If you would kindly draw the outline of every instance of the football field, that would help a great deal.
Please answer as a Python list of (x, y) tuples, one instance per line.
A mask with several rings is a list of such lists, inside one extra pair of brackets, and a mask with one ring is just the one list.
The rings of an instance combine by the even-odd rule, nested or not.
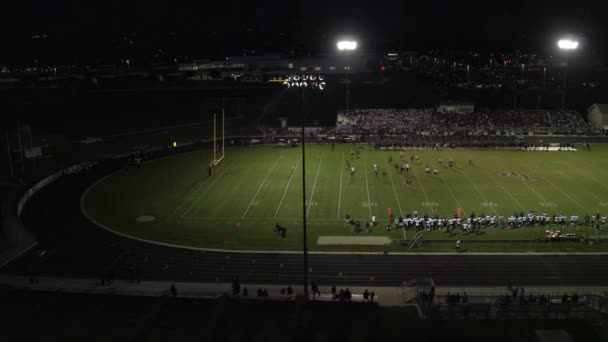
[[(304, 165), (300, 148), (284, 148), (272, 146), (235, 147), (226, 149), (226, 158), (216, 167), (212, 176), (207, 175), (212, 151), (197, 151), (151, 161), (138, 168), (118, 171), (94, 184), (83, 197), (83, 208), (89, 217), (110, 229), (143, 239), (195, 247), (247, 250), (299, 250), (302, 243), (301, 221), (304, 209), (309, 224), (308, 235), (309, 249), (323, 251), (412, 251), (396, 242), (413, 237), (414, 232), (400, 229), (386, 230), (389, 210), (396, 216), (414, 213), (451, 217), (460, 209), (464, 215), (510, 215), (515, 212), (532, 210), (536, 213), (579, 215), (583, 222), (585, 215), (600, 212), (603, 217), (608, 209), (608, 146), (594, 145), (591, 152), (580, 149), (576, 152), (429, 150), (393, 151), (374, 151), (367, 145), (337, 144), (309, 144), (306, 150), (306, 200), (303, 208), (302, 187), (302, 169)], [(569, 226), (508, 229), (487, 229), (480, 237), (474, 234), (450, 236), (439, 231), (424, 232), (424, 240), (522, 240), (543, 238), (545, 229), (591, 235), (595, 232), (588, 226), (573, 227)], [(602, 245), (589, 246), (578, 243), (540, 243), (474, 243), (467, 246), (470, 251), (602, 251)], [(371, 232), (354, 233), (344, 219), (347, 214), (364, 225), (374, 215), (379, 223)], [(339, 243), (340, 237), (371, 236), (386, 237), (380, 245)], [(453, 251), (453, 243), (431, 243), (416, 251)], [(276, 222), (287, 228), (287, 236), (283, 239), (273, 234)], [(410, 163), (410, 173), (399, 171), (394, 164)], [(335, 244), (319, 245), (318, 241), (339, 241)], [(426, 164), (439, 174), (425, 173)], [(454, 158), (454, 167), (448, 167), (448, 158)], [(352, 176), (346, 161), (357, 171)], [(378, 174), (374, 172), (373, 163), (378, 165)], [(410, 161), (413, 155), (418, 155), (418, 161)]]

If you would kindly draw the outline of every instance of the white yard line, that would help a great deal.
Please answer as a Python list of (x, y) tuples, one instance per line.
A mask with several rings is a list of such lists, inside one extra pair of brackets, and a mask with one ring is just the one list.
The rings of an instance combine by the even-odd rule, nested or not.
[(275, 162), (271, 167), (263, 180), (263, 181), (258, 188), (256, 192), (249, 203), (249, 204), (245, 211), (241, 217), (244, 218), (247, 214), (252, 205), (257, 197), (259, 193), (265, 184), (270, 174), (278, 162), (281, 158), (281, 156), (279, 156)]
[(587, 213), (590, 213), (593, 212), (586, 209), (582, 206), (575, 200), (561, 189), (561, 188), (557, 186), (553, 183), (547, 179), (541, 178), (545, 181), (551, 185), (555, 188), (566, 197), (573, 203), (583, 210)]
[[(481, 192), (475, 184), (476, 183), (473, 183), (465, 172), (461, 172), (461, 174), (463, 174), (468, 181), (475, 189), (485, 202), (489, 202), (487, 199)], [(491, 206), (492, 211), (497, 215), (499, 215), (497, 211), (495, 210), (493, 206)]]
[[(535, 190), (525, 181), (522, 180), (521, 182), (527, 186), (539, 199), (545, 203), (547, 203), (547, 201)], [(557, 209), (555, 207), (551, 207), (554, 212), (554, 213), (558, 213)]]
[(294, 175), (302, 158), (301, 155), (297, 162), (293, 171), (290, 175), (289, 179), (283, 193), (280, 201), (273, 216), (273, 218), (277, 218), (276, 217), (279, 212), (285, 197), (290, 185), (292, 178), (293, 180), (293, 175)]
[(449, 184), (449, 182), (447, 182), (443, 176), (440, 176), (446, 185), (450, 194), (455, 201), (457, 205), (458, 205), (462, 212), (463, 216), (467, 216), (465, 211), (463, 207), (459, 201), (454, 194)]
[(400, 215), (403, 216), (403, 213), (398, 196), (393, 180), (390, 169), (388, 163), (386, 163), (387, 170), (387, 174), (388, 173), (395, 196), (399, 209)]
[(326, 153), (322, 153), (322, 154), (320, 158), (319, 163), (315, 177), (313, 184), (313, 186), (307, 208), (306, 213), (306, 218), (308, 218), (309, 213), (314, 194), (319, 173), (324, 155)]
[[(183, 196), (185, 197), (183, 201), (177, 206), (167, 218), (167, 220), (175, 215), (179, 208), (180, 208), (191, 198), (189, 198), (191, 194), (188, 194), (188, 196)], [(234, 164), (234, 160), (240, 160), (242, 156), (242, 152), (241, 154), (240, 152), (238, 158), (233, 159), (232, 158), (230, 163), (224, 163), (225, 166), (221, 169), (220, 173), (215, 178), (219, 177), (228, 167), (228, 165)], [(201, 182), (199, 182), (198, 187), (193, 191), (194, 195), (202, 188), (204, 184), (208, 182), (208, 180), (213, 177), (207, 177), (206, 179)]]
[(341, 162), (339, 167), (340, 173), (339, 195), (338, 201), (337, 218), (340, 218), (341, 198), (342, 192), (342, 181), (344, 170), (343, 172), (344, 157), (344, 153), (342, 152)]
[[(208, 191), (211, 188), (215, 185), (224, 174), (226, 169), (228, 168), (227, 164), (222, 170), (220, 174), (215, 177), (215, 178), (196, 199), (181, 216), (182, 220), (194, 207), (203, 197)], [(240, 160), (243, 155), (242, 153), (238, 158), (237, 160)]]
[(425, 197), (426, 201), (430, 204), (430, 201), (428, 196), (423, 185), (422, 184), (422, 183), (419, 178), (417, 174), (416, 174), (415, 178), (416, 178), (419, 184), (420, 185)]
[(372, 215), (371, 206), (371, 201), (370, 197), (368, 179), (366, 169), (366, 161), (364, 157), (364, 172), (366, 183), (367, 196), (368, 200), (369, 217), (371, 220)]
[[(579, 177), (588, 178), (596, 182), (604, 187), (605, 187), (605, 185), (598, 181), (593, 177), (591, 176), (587, 176), (587, 175), (580, 172), (576, 172), (581, 176)], [(600, 202), (604, 201), (603, 200), (593, 192), (588, 190), (585, 187), (585, 192), (589, 193), (590, 194), (597, 200)], [(562, 172), (560, 172), (570, 178), (574, 178)]]
[(503, 186), (495, 182), (495, 184), (499, 185), (505, 193), (508, 193), (506, 194), (510, 196), (509, 197), (519, 205), (521, 209), (525, 211), (526, 209), (509, 191)]
[(608, 189), (608, 186), (598, 180), (594, 177), (592, 176), (588, 176), (589, 178), (593, 180), (597, 183), (601, 185), (603, 187), (607, 189)]

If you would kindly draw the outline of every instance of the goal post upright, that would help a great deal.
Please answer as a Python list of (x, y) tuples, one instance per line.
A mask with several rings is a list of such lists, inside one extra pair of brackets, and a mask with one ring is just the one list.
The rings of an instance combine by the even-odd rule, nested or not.
[(218, 145), (217, 147), (218, 138), (217, 125), (218, 127), (217, 116), (216, 112), (213, 115), (213, 137), (212, 141), (213, 147), (213, 158), (209, 165), (211, 169), (224, 159), (225, 155), (225, 112), (222, 108), (222, 117), (221, 138), (221, 154), (219, 158), (217, 157), (218, 151)]

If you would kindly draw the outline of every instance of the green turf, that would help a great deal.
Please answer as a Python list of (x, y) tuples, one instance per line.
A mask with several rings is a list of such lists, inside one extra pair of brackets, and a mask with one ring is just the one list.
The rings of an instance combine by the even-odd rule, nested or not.
[[(406, 151), (405, 158), (417, 153), (421, 161), (412, 165), (412, 181), (410, 185), (403, 183), (403, 176), (388, 163), (389, 156), (399, 161), (399, 153), (374, 151), (364, 144), (359, 159), (350, 157), (354, 145), (344, 144), (331, 149), (331, 145), (308, 145), (306, 157), (306, 186), (309, 227), (308, 236), (310, 249), (321, 251), (410, 251), (396, 243), (386, 246), (317, 246), (317, 237), (327, 235), (355, 235), (343, 219), (347, 213), (363, 223), (375, 214), (381, 224), (371, 232), (358, 235), (387, 235), (394, 240), (410, 237), (415, 233), (401, 230), (385, 231), (388, 207), (397, 215), (409, 213), (415, 210), (431, 215), (435, 209), (440, 216), (452, 216), (459, 207), (467, 214), (509, 214), (531, 209), (541, 212), (585, 215), (608, 211), (608, 184), (606, 174), (608, 167), (608, 146), (594, 145), (594, 151), (560, 152), (455, 151)], [(90, 189), (84, 200), (85, 211), (95, 220), (118, 231), (146, 239), (190, 246), (227, 249), (298, 250), (302, 242), (301, 224), (302, 212), (302, 169), (301, 148), (290, 149), (267, 146), (228, 148), (226, 159), (216, 168), (213, 176), (208, 177), (208, 167), (211, 151), (201, 151), (174, 156), (146, 163), (141, 169), (122, 170), (106, 178)], [(535, 243), (465, 244), (467, 251), (491, 252), (564, 251), (608, 251), (604, 244), (590, 246), (574, 243)], [(451, 237), (438, 231), (425, 233), (424, 239), (535, 239), (544, 237), (544, 227), (507, 230), (490, 228), (481, 236), (471, 235)], [(432, 243), (418, 251), (453, 251), (453, 243)], [(424, 174), (425, 164), (436, 165), (439, 157), (445, 160), (438, 176)], [(287, 239), (278, 238), (272, 233), (276, 221), (287, 227)], [(594, 234), (590, 227), (568, 227), (558, 230), (580, 234)], [(372, 166), (374, 162), (389, 170), (389, 177), (375, 176)], [(155, 216), (156, 222), (136, 223), (136, 218), (143, 215)], [(348, 158), (358, 172), (352, 178), (345, 165)], [(529, 178), (499, 175), (504, 171), (516, 172)], [(450, 157), (456, 160), (455, 168), (448, 168), (445, 161)], [(292, 165), (298, 167), (292, 176), (290, 169)], [(473, 160), (473, 166), (466, 165), (469, 159)]]

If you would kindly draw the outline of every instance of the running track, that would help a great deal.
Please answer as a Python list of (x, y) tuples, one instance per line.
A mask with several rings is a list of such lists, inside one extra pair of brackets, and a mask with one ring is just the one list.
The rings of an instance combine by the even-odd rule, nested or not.
[[(116, 161), (113, 165), (106, 165), (84, 175), (66, 176), (38, 193), (28, 204), (23, 215), (24, 223), (37, 235), (39, 245), (5, 267), (0, 272), (7, 274), (76, 277), (98, 277), (103, 270), (112, 270), (116, 278), (128, 279), (135, 268), (143, 280), (227, 282), (238, 276), (243, 283), (261, 283), (295, 284), (301, 282), (303, 270), (301, 254), (206, 252), (160, 246), (137, 241), (115, 235), (100, 228), (88, 221), (80, 211), (80, 196), (89, 184), (120, 166)], [(438, 286), (504, 286), (509, 280), (520, 286), (608, 286), (608, 280), (608, 255), (514, 255), (510, 256), (438, 255), (383, 255), (311, 254), (309, 258), (310, 278), (322, 285), (361, 285), (396, 286), (413, 278), (432, 277)]]

